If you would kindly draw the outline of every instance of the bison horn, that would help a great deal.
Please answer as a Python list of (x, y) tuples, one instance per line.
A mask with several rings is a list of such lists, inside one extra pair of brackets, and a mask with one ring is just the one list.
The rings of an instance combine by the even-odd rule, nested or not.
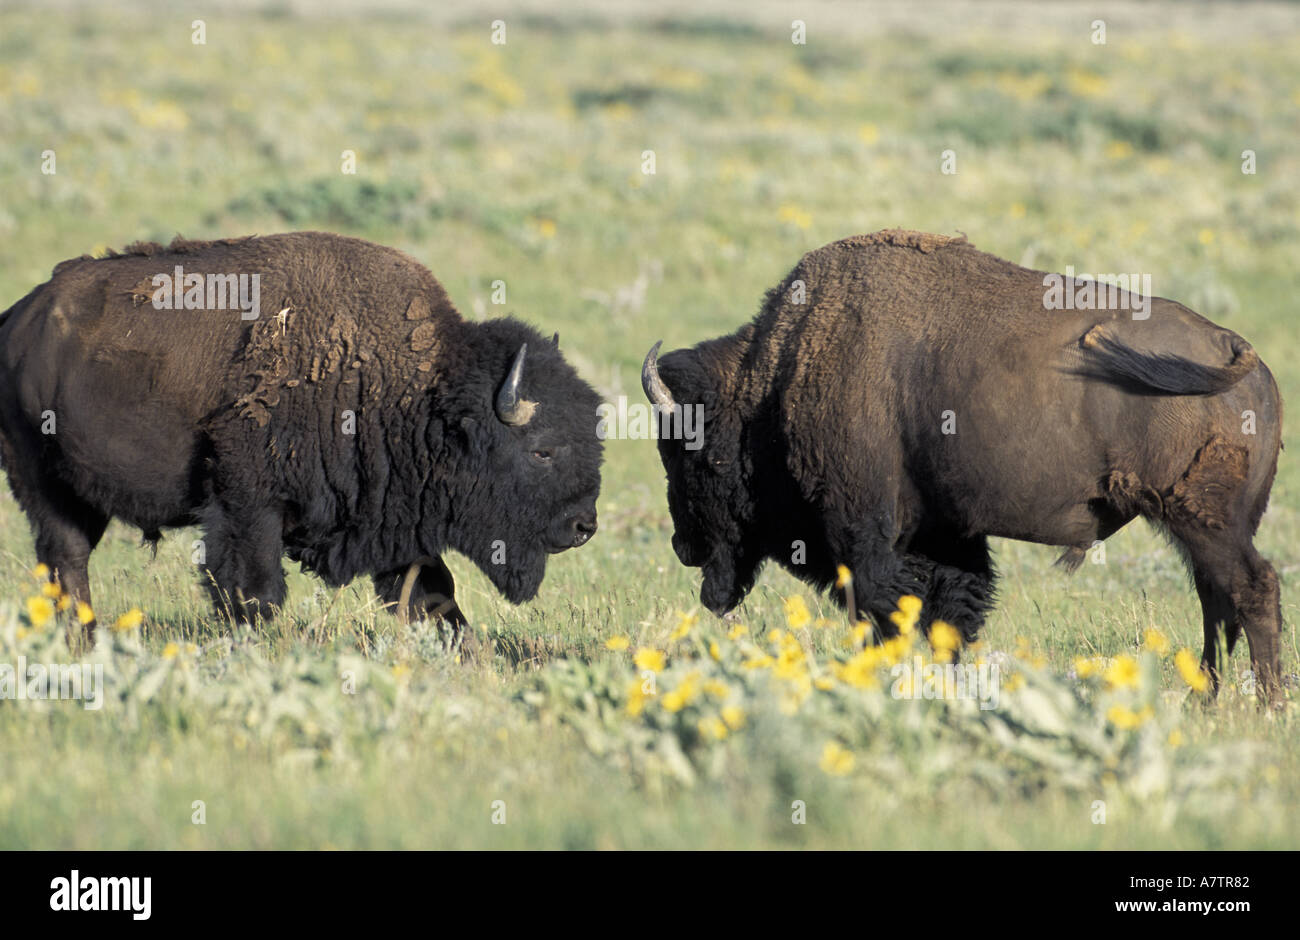
[(526, 343), (521, 345), (508, 374), (495, 399), (495, 410), (498, 417), (503, 423), (512, 426), (526, 425), (530, 420), (536, 407), (536, 402), (520, 399), (519, 390), (527, 349)]
[(659, 406), (663, 409), (673, 409), (674, 401), (670, 391), (659, 376), (657, 365), (658, 352), (662, 344), (660, 339), (650, 350), (643, 363), (642, 376), (643, 389), (652, 403)]

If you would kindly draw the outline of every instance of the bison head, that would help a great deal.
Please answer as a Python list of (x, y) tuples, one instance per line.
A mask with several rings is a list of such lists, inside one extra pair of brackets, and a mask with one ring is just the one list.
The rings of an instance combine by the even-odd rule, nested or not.
[(598, 396), (561, 356), (557, 340), (546, 339), (526, 325), (509, 319), (478, 324), (466, 350), (467, 374), (453, 383), (456, 401), (444, 402), (443, 412), (459, 416), (452, 430), (458, 453), (449, 456), (459, 469), (449, 481), (430, 480), (431, 486), (451, 486), (447, 543), (474, 561), (507, 598), (516, 604), (534, 598), (542, 581), (548, 556), (586, 543), (597, 530), (596, 500), (600, 485), (601, 442), (596, 435)]
[[(755, 498), (751, 484), (752, 465), (742, 446), (742, 435), (748, 430), (735, 399), (726, 388), (726, 382), (736, 369), (726, 340), (717, 340), (690, 349), (676, 350), (658, 359), (659, 342), (649, 351), (642, 370), (643, 389), (656, 410), (660, 455), (667, 474), (669, 507), (674, 524), (673, 548), (684, 565), (702, 568), (703, 580), (700, 598), (705, 608), (720, 616), (734, 608), (751, 588), (763, 555), (753, 527)], [(673, 430), (681, 427), (683, 408), (699, 408), (702, 434), (697, 442), (690, 442)]]

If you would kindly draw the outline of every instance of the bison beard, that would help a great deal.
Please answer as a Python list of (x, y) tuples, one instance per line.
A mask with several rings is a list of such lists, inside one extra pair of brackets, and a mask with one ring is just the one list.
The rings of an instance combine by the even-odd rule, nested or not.
[(703, 404), (705, 447), (692, 453), (673, 440), (660, 440), (679, 559), (703, 570), (701, 603), (720, 616), (741, 602), (767, 558), (823, 590), (834, 584), (838, 564), (851, 569), (854, 607), (875, 623), (877, 637), (897, 632), (889, 617), (903, 594), (923, 598), (922, 626), (944, 619), (973, 641), (993, 603), (995, 579), (987, 539), (996, 536), (1066, 547), (1062, 563), (1076, 568), (1088, 549), (1140, 515), (1159, 526), (1184, 550), (1204, 611), (1204, 666), (1218, 689), (1217, 637), (1226, 628), (1228, 652), (1244, 631), (1261, 692), (1269, 702), (1280, 702), (1280, 602), (1276, 572), (1252, 544), (1274, 478), (1281, 437), (1281, 401), (1272, 375), (1245, 340), (1172, 301), (1152, 297), (1146, 319), (1133, 319), (1127, 296), (1115, 310), (1045, 310), (1045, 276), (978, 251), (963, 239), (894, 230), (839, 241), (808, 254), (768, 296), (758, 316), (734, 334), (658, 357), (658, 343), (644, 361), (643, 387), (654, 405)]
[[(335, 586), (370, 573), (378, 594), (403, 620), (440, 616), (458, 627), (466, 621), (455, 602), (453, 577), (440, 556), (450, 548), (466, 554), (513, 603), (536, 596), (549, 554), (585, 543), (595, 531), (601, 445), (595, 434), (598, 398), (563, 359), (557, 342), (512, 319), (470, 324), (461, 318), (432, 274), (408, 256), (374, 244), (322, 233), (294, 233), (260, 238), (134, 246), (105, 258), (64, 261), (51, 278), (0, 316), (0, 455), (15, 496), (32, 523), (38, 556), (74, 599), (90, 603), (86, 562), (111, 517), (122, 518), (155, 539), (163, 527), (200, 524), (205, 531), (196, 559), (217, 608), (240, 620), (273, 613), (285, 600), (282, 556), (287, 555)], [(259, 285), (262, 311), (280, 311), (249, 322), (230, 309), (160, 310), (150, 301), (152, 278), (181, 267), (198, 275), (242, 276)]]

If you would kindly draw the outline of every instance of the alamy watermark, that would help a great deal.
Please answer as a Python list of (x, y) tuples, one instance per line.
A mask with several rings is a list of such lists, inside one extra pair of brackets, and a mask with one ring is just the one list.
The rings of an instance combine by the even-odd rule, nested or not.
[(1000, 666), (986, 662), (976, 664), (926, 663), (920, 655), (915, 655), (912, 663), (898, 663), (891, 668), (891, 674), (895, 679), (890, 691), (893, 698), (913, 700), (917, 699), (978, 700), (980, 710), (991, 710), (997, 708), (1000, 700)]
[(1087, 274), (1075, 275), (1073, 266), (1067, 266), (1065, 274), (1048, 274), (1042, 279), (1045, 290), (1043, 301), (1044, 308), (1050, 310), (1131, 310), (1133, 320), (1149, 319), (1152, 288), (1150, 274), (1104, 274), (1095, 276)]
[(238, 310), (242, 320), (256, 320), (260, 315), (260, 274), (237, 273), (213, 274), (185, 273), (182, 265), (177, 265), (172, 273), (162, 273), (152, 276), (153, 291), (151, 301), (156, 310)]
[(19, 656), (16, 664), (0, 663), (0, 700), (28, 701), (43, 700), (81, 700), (85, 710), (99, 710), (103, 703), (103, 663), (92, 664), (28, 663), (25, 656)]
[(674, 403), (671, 407), (629, 402), (627, 396), (619, 396), (615, 403), (605, 402), (597, 407), (598, 416), (597, 435), (600, 440), (626, 440), (665, 439), (684, 440), (685, 450), (699, 450), (703, 445), (704, 417), (702, 404), (684, 405)]

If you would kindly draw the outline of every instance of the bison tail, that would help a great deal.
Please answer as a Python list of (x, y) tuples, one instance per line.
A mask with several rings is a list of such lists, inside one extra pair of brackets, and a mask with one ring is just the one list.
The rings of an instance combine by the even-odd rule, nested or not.
[(1200, 395), (1217, 394), (1231, 387), (1256, 368), (1260, 361), (1256, 352), (1248, 342), (1235, 334), (1231, 335), (1232, 360), (1226, 366), (1212, 366), (1172, 354), (1142, 352), (1125, 345), (1094, 327), (1082, 336), (1081, 345), (1088, 351), (1085, 371), (1095, 377), (1111, 381), (1139, 392), (1178, 395)]

